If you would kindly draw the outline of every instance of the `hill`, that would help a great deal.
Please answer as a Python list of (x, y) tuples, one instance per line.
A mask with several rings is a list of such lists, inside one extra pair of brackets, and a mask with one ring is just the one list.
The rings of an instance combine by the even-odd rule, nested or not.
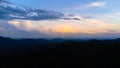
[[(93, 39), (89, 41), (66, 40), (58, 39), (53, 39), (49, 40), (43, 39), (22, 39), (18, 40), (2, 37), (0, 37), (0, 63), (4, 66), (6, 66), (3, 68), (11, 68), (9, 67), (15, 68), (26, 68), (30, 67), (35, 68), (46, 68), (51, 67), (60, 68), (67, 67), (71, 67), (73, 66), (74, 68), (78, 67), (85, 68), (93, 67), (91, 68), (100, 68), (105, 67), (105, 65), (113, 64), (116, 62), (114, 61), (119, 61), (118, 59), (120, 56), (120, 39), (108, 40), (99, 40)], [(7, 65), (8, 67), (6, 67)]]

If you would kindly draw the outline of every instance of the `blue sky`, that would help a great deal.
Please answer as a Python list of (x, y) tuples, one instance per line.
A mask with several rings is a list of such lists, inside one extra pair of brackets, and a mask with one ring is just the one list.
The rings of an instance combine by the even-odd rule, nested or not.
[(20, 1), (16, 0), (8, 0), (8, 1), (21, 5), (23, 5), (35, 8), (40, 8), (51, 9), (55, 8), (53, 9), (60, 9), (66, 7), (75, 6), (73, 5), (81, 4), (89, 2), (95, 1), (97, 0), (73, 0), (75, 1), (71, 0), (18, 0)]
[[(18, 0), (5, 0), (14, 4), (3, 3), (0, 0), (0, 18), (1, 16), (0, 23), (0, 35), (3, 36), (15, 38), (116, 38), (120, 36), (120, 7), (119, 9), (120, 3), (119, 5), (120, 1), (118, 0)], [(28, 9), (28, 7), (32, 8), (32, 10), (30, 9)]]
[(91, 2), (106, 2), (107, 3), (107, 7), (110, 7), (108, 8), (112, 7), (116, 7), (116, 9), (119, 5), (119, 3), (120, 1), (116, 0), (112, 1), (114, 0), (18, 0), (20, 1), (16, 0), (6, 0), (16, 4), (30, 7), (39, 9), (43, 8), (44, 9), (55, 9), (53, 10), (65, 8), (75, 7), (81, 5), (87, 4)]
[[(119, 11), (120, 11), (120, 7), (119, 9), (120, 3), (119, 5), (120, 1), (118, 0), (18, 0), (20, 1), (16, 0), (6, 0), (9, 1), (18, 5), (21, 5), (37, 9), (44, 9), (58, 11), (64, 13), (70, 14), (83, 15), (89, 15), (93, 17), (96, 16), (94, 17), (99, 17), (96, 15), (101, 15), (102, 13), (102, 15), (111, 13), (115, 13)], [(82, 6), (86, 5), (90, 3), (91, 3), (93, 2), (106, 2), (104, 3), (106, 4), (101, 7), (97, 7), (87, 8), (87, 10), (80, 9), (76, 9), (76, 8), (80, 8)]]

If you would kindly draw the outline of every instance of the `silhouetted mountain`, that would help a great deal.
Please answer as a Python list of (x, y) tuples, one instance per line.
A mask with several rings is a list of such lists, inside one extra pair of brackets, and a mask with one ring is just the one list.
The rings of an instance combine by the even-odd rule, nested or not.
[[(9, 66), (3, 68), (8, 68), (12, 67), (13, 68), (26, 68), (30, 67), (35, 68), (44, 68), (53, 67), (57, 68), (72, 67), (73, 65), (73, 68), (90, 68), (88, 67), (97, 68), (106, 68), (105, 66), (108, 64), (109, 66), (113, 66), (109, 64), (113, 64), (117, 62), (114, 61), (119, 61), (120, 53), (120, 39), (106, 40), (102, 40), (92, 39), (89, 41), (83, 41), (77, 40), (79, 41), (74, 40), (70, 40), (58, 39), (59, 38), (55, 39), (48, 40), (44, 39), (21, 39), (17, 40), (4, 37), (0, 37), (0, 63), (1, 63), (6, 66)], [(1, 66), (0, 68), (2, 68)]]
[(7, 38), (9, 37), (4, 37), (0, 36), (0, 42), (5, 41), (5, 42), (8, 41), (14, 41), (16, 39)]

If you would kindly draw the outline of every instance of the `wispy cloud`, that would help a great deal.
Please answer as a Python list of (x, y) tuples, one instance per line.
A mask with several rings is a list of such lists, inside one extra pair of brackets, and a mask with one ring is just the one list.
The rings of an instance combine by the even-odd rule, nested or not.
[(77, 9), (87, 9), (91, 8), (96, 7), (96, 8), (105, 6), (106, 4), (106, 2), (90, 2), (90, 3), (77, 7)]
[(88, 7), (101, 7), (105, 5), (107, 3), (105, 2), (91, 2), (93, 3), (89, 3), (89, 4), (85, 6)]

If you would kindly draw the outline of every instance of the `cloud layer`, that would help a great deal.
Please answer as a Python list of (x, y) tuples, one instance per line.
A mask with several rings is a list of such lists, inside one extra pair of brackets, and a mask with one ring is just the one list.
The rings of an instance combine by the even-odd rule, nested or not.
[(29, 20), (48, 20), (63, 19), (67, 19), (72, 20), (72, 19), (76, 20), (80, 20), (81, 19), (73, 18), (68, 18), (64, 17), (67, 16), (62, 13), (57, 12), (53, 11), (39, 9), (35, 9), (23, 7), (21, 6), (17, 6), (11, 3), (4, 0), (0, 0), (0, 11), (1, 15), (0, 13), (0, 19), (3, 20), (12, 20), (16, 19)]
[[(0, 21), (1, 22), (0, 27), (0, 35), (3, 36), (15, 38), (103, 38), (101, 37), (107, 38), (105, 37), (110, 37), (110, 36), (114, 38), (119, 36), (120, 30), (119, 24), (120, 26), (120, 24), (106, 23), (98, 20), (92, 19), (83, 19), (79, 21), (77, 20), (56, 20), (58, 21), (54, 20), (50, 21), (49, 20), (39, 21), (21, 20), (5, 21)], [(49, 23), (51, 24), (48, 24)]]

